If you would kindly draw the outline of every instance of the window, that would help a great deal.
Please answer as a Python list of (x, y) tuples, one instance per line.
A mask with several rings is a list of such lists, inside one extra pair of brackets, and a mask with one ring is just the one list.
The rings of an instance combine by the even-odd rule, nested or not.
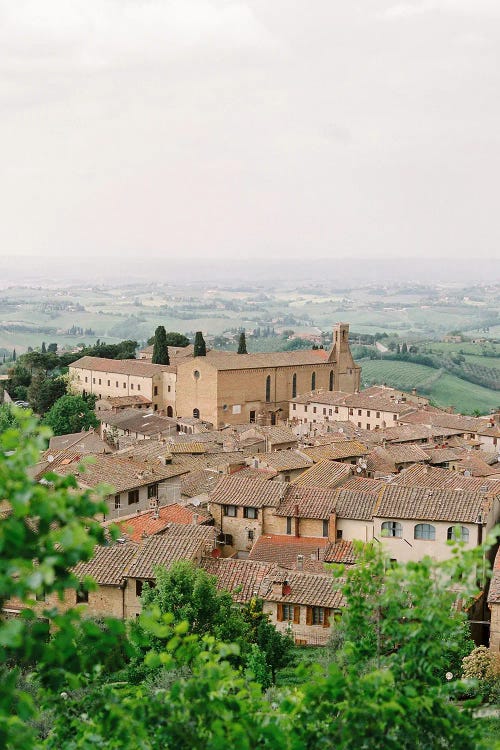
[(197, 419), (201, 418), (200, 417), (200, 412), (198, 408), (194, 408), (193, 411), (193, 417)]
[(198, 370), (194, 370), (193, 372), (193, 376), (195, 380), (198, 380), (200, 377), (200, 372)]
[(287, 517), (286, 520), (286, 533), (289, 535), (293, 534), (292, 533), (292, 517)]
[(132, 383), (130, 387), (132, 391), (133, 389), (134, 391), (134, 384)]
[(77, 603), (88, 603), (89, 599), (89, 592), (81, 587), (76, 591), (76, 597)]
[(316, 374), (314, 371), (311, 376), (311, 390), (315, 390), (316, 386)]
[[(255, 423), (256, 419), (256, 411), (251, 409), (249, 419), (250, 417), (250, 423)], [(295, 404), (294, 407), (295, 409)]]
[[(137, 390), (140, 391), (141, 389), (141, 387), (139, 383), (137, 386)], [(170, 391), (170, 388), (169, 389)]]
[(317, 407), (314, 406), (313, 409), (313, 413), (316, 414), (317, 412)]
[(236, 517), (237, 515), (237, 510), (236, 506), (232, 505), (225, 505), (224, 508), (224, 515), (230, 517)]
[(291, 475), (285, 475), (284, 478), (285, 483), (289, 483), (291, 480)]
[(128, 492), (128, 505), (140, 503), (139, 502), (139, 491), (140, 490), (136, 489)]
[(353, 409), (351, 408), (349, 408), (349, 415), (352, 416), (353, 414)]
[(336, 538), (337, 540), (342, 539), (343, 531), (339, 529), (337, 529), (336, 532)]
[(296, 410), (296, 406), (295, 402), (292, 406), (292, 410), (294, 411)]
[(452, 527), (449, 527), (447, 531), (447, 539), (456, 541), (469, 542), (469, 529), (465, 527), (461, 526), (456, 526)]
[(120, 494), (116, 494), (114, 497), (114, 506), (115, 510), (117, 510), (121, 508), (121, 498)]
[(325, 610), (323, 607), (319, 607), (315, 606), (317, 607), (312, 607), (312, 625), (324, 625), (325, 621)]
[(338, 414), (339, 410), (337, 405), (335, 408), (335, 413)]
[(92, 381), (94, 385), (95, 383), (95, 378), (92, 378)]
[(378, 410), (376, 413), (376, 417), (379, 418), (380, 418), (380, 413)]
[(323, 520), (322, 525), (322, 533), (323, 537), (328, 537), (329, 531), (329, 524), (328, 520)]
[(326, 415), (326, 408), (323, 408), (323, 415)]
[(283, 621), (286, 621), (293, 622), (294, 618), (294, 605), (284, 604), (283, 607)]
[(383, 537), (393, 537), (402, 538), (402, 527), (401, 523), (394, 521), (386, 521), (382, 523), (381, 532)]
[(254, 539), (254, 534), (255, 534), (254, 530), (251, 529), (247, 531), (248, 541), (253, 541)]
[(366, 425), (366, 429), (369, 430), (371, 429), (371, 427), (370, 423), (367, 423)]
[(155, 498), (159, 497), (158, 496), (158, 483), (155, 483), (148, 485), (147, 492), (148, 499)]
[(428, 540), (435, 541), (435, 527), (430, 524), (422, 523), (424, 524), (417, 524), (414, 529), (414, 539)]
[(362, 427), (362, 423), (360, 422), (357, 423), (358, 428), (361, 428)]
[(158, 386), (154, 386), (154, 388), (153, 395), (156, 396), (158, 395)]
[(330, 409), (328, 410), (329, 416), (332, 416), (332, 409)]
[(367, 412), (366, 416), (369, 417), (370, 417), (371, 414), (370, 410), (367, 410)]
[(86, 375), (85, 380), (86, 384), (88, 382), (88, 378)]
[(98, 379), (98, 384), (101, 385), (101, 378)]
[(144, 581), (138, 579), (137, 578), (135, 582), (136, 584), (136, 594), (137, 598), (142, 596)]
[(360, 409), (358, 409), (358, 416), (361, 416), (362, 414), (362, 410)]
[(171, 387), (172, 386), (168, 385), (167, 390), (170, 394), (171, 391)]
[(126, 382), (123, 383), (123, 388), (126, 389)]
[(265, 400), (268, 404), (271, 400), (271, 377), (269, 374), (266, 378), (265, 393)]
[(245, 507), (244, 510), (244, 518), (251, 519), (257, 519), (258, 515), (258, 512), (256, 508), (252, 507)]
[(295, 374), (293, 374), (292, 383), (292, 398), (295, 398), (297, 394), (297, 375)]
[(334, 390), (334, 373), (332, 369), (329, 374), (329, 390), (332, 391)]
[(117, 380), (115, 383), (115, 387), (117, 388), (119, 387), (119, 383)]
[(393, 421), (396, 421), (397, 420), (397, 416), (395, 413), (393, 416)]
[(304, 412), (307, 413), (308, 409), (307, 405), (305, 405), (304, 408)]

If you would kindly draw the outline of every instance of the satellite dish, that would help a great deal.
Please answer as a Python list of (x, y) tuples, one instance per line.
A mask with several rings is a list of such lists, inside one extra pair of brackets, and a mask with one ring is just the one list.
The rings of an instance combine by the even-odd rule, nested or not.
[(342, 434), (344, 431), (344, 430), (341, 426), (338, 431), (338, 432)]
[(471, 477), (471, 471), (467, 469), (467, 470), (464, 471), (464, 477)]
[(47, 458), (47, 460), (50, 464), (51, 463), (54, 461), (54, 457), (51, 453)]
[(356, 469), (357, 473), (361, 473), (362, 470), (360, 466), (359, 465)]

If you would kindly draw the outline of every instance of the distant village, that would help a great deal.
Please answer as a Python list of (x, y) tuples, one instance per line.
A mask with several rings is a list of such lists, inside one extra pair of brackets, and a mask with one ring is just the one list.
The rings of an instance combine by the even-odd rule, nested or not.
[[(74, 572), (82, 580), (91, 575), (97, 583), (96, 590), (67, 592), (64, 607), (85, 602), (90, 614), (134, 618), (140, 613), (143, 584), (154, 584), (156, 567), (186, 558), (215, 576), (220, 588), (230, 591), (238, 604), (259, 596), (272, 623), (301, 645), (326, 645), (335, 616), (343, 609), (342, 593), (334, 589), (327, 564), (356, 565), (356, 542), (377, 542), (392, 561), (418, 561), (427, 554), (439, 561), (451, 556), (453, 539), (471, 547), (481, 545), (500, 517), (500, 412), (481, 417), (463, 416), (434, 406), (415, 390), (404, 392), (381, 384), (361, 390), (361, 369), (350, 352), (348, 323), (334, 326), (332, 347), (249, 354), (244, 346), (237, 352), (211, 350), (200, 344), (168, 347), (168, 364), (154, 363), (154, 345), (142, 349), (135, 359), (110, 359), (85, 355), (68, 365), (70, 392), (94, 397), (98, 428), (53, 437), (32, 476), (42, 482), (47, 472), (75, 476), (81, 488), (111, 487), (102, 524), (118, 524), (121, 536), (114, 542), (98, 548), (92, 560), (78, 565)], [(457, 606), (467, 610), (475, 643), (500, 651), (500, 554), (493, 552), (491, 581), (482, 570), (477, 573), (483, 593), (471, 603), (463, 601), (457, 588)], [(23, 604), (12, 599), (5, 608), (15, 615)], [(82, 460), (90, 456), (94, 459), (82, 469)]]

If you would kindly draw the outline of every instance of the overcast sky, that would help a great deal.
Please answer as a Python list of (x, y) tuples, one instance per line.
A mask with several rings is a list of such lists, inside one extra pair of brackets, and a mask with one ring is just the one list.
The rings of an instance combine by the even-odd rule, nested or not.
[(75, 259), (82, 253), (147, 260), (148, 256), (191, 258), (284, 258), (344, 257), (356, 253), (365, 258), (405, 256), (493, 258), (498, 252), (500, 233), (499, 186), (500, 162), (500, 0), (131, 0), (0, 0), (0, 255), (59, 255)]

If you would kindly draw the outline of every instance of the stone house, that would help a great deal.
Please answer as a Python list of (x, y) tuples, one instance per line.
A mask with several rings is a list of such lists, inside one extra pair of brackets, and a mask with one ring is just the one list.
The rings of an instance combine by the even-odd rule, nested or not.
[(292, 481), (313, 465), (312, 460), (299, 451), (293, 450), (275, 450), (277, 451), (266, 453), (259, 453), (246, 460), (247, 465), (257, 469), (266, 469), (274, 471), (275, 475), (272, 481), (287, 482)]

